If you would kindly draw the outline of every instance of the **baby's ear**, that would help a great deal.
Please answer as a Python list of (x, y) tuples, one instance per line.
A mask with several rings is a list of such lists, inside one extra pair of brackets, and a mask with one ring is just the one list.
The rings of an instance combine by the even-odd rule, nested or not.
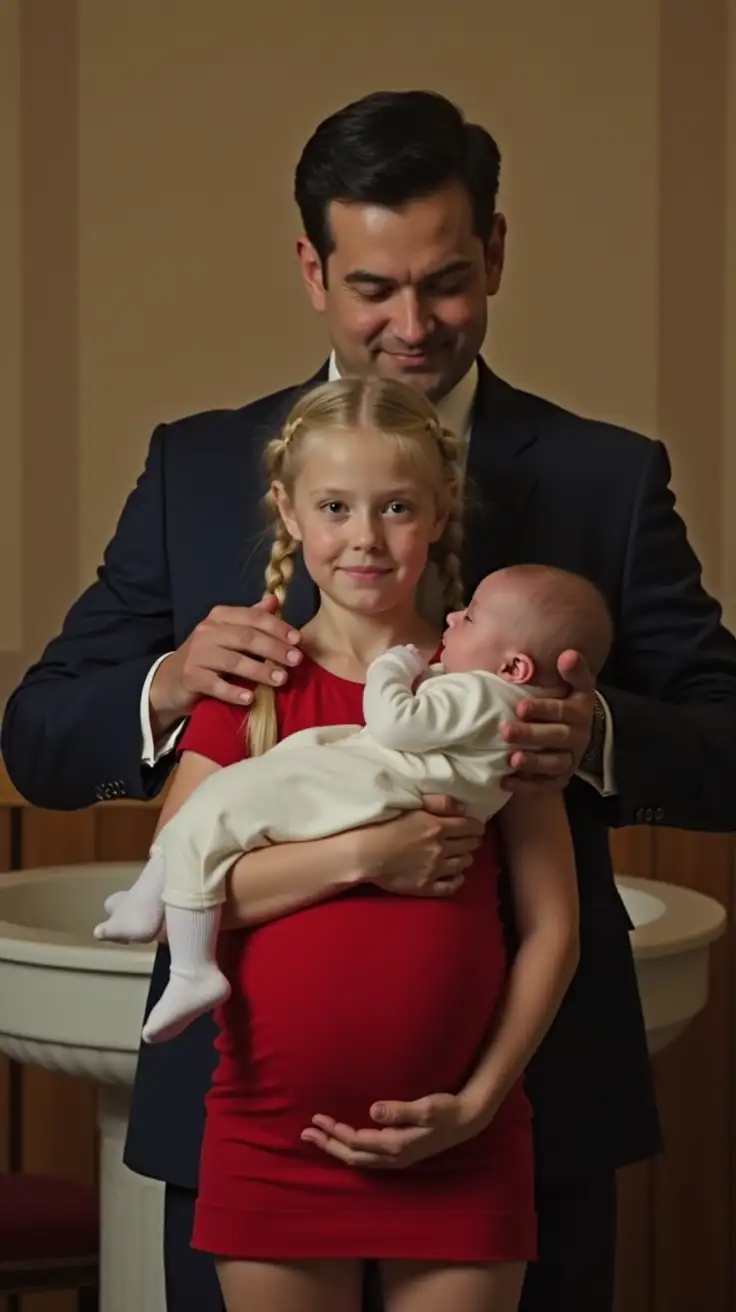
[(518, 685), (526, 685), (533, 682), (536, 674), (536, 666), (533, 658), (524, 653), (509, 653), (504, 659), (500, 673), (507, 682)]

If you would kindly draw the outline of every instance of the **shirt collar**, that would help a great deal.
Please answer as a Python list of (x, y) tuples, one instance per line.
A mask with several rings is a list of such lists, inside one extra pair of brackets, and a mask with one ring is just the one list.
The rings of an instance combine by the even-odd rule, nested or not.
[[(453, 389), (436, 406), (441, 423), (459, 438), (463, 440), (467, 438), (470, 430), (472, 413), (478, 383), (479, 371), (476, 360), (470, 369)], [(333, 381), (340, 377), (334, 351), (329, 360), (328, 380)]]

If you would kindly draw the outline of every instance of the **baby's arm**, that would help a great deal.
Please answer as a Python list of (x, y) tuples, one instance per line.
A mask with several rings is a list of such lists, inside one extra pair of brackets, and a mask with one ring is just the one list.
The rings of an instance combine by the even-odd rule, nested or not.
[(481, 1128), (492, 1119), (506, 1095), (524, 1071), (554, 1019), (575, 972), (579, 956), (578, 927), (578, 894), (573, 846), (561, 793), (539, 798), (512, 797), (499, 818), (504, 835), (514, 897), (515, 917), (521, 943), (510, 971), (505, 995), (484, 1055), (461, 1095), (472, 1122)]
[(478, 674), (438, 675), (423, 682), (414, 693), (411, 685), (428, 666), (412, 646), (391, 649), (373, 661), (368, 671), (364, 696), (364, 711), (366, 726), (372, 737), (383, 747), (403, 752), (422, 752), (448, 749), (483, 731), (497, 732), (508, 713), (495, 699), (490, 682)]

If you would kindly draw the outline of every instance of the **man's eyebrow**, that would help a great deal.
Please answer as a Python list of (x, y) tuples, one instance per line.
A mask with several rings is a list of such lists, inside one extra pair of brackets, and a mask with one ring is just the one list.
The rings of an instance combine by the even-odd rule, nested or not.
[(367, 284), (384, 287), (388, 287), (396, 285), (396, 280), (367, 270), (359, 269), (347, 274), (344, 281), (350, 285)]
[[(369, 285), (384, 288), (390, 288), (397, 285), (395, 279), (364, 269), (358, 269), (352, 271), (345, 276), (345, 283), (349, 285)], [(471, 260), (461, 258), (454, 260), (443, 266), (426, 274), (420, 281), (420, 285), (431, 284), (451, 275), (467, 271), (471, 266)]]

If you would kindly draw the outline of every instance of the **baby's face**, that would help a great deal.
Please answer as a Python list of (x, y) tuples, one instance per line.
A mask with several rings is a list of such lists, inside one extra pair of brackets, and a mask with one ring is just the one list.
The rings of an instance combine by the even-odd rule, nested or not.
[(479, 670), (497, 674), (511, 682), (526, 683), (533, 675), (533, 664), (514, 647), (514, 635), (508, 603), (508, 593), (502, 596), (491, 576), (481, 582), (467, 608), (449, 615), (443, 641), (441, 659), (446, 673), (460, 673)]

